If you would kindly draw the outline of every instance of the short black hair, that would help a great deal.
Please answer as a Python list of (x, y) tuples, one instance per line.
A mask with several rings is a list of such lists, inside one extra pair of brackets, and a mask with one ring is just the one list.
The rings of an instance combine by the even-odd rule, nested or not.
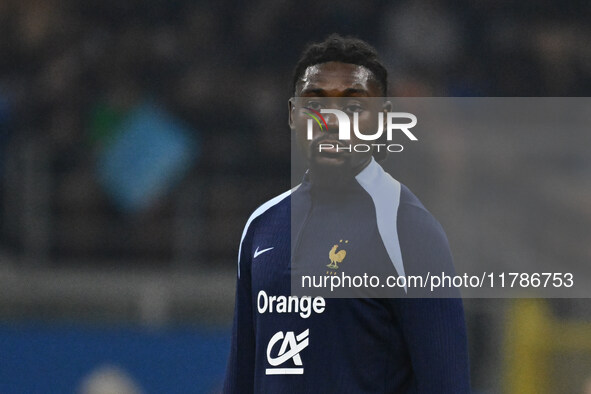
[(294, 69), (292, 83), (293, 92), (295, 93), (297, 84), (307, 68), (319, 64), (330, 62), (338, 62), (359, 65), (364, 67), (371, 71), (376, 80), (381, 86), (383, 96), (387, 96), (388, 84), (388, 74), (386, 68), (379, 59), (375, 48), (363, 40), (353, 37), (343, 37), (337, 34), (330, 34), (323, 42), (309, 44), (304, 50)]

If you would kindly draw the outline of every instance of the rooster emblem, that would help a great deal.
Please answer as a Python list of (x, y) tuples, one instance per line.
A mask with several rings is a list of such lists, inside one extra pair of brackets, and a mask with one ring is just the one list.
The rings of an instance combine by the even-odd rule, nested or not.
[[(339, 268), (338, 263), (342, 263), (346, 256), (346, 251), (344, 250), (336, 251), (339, 246), (338, 244), (335, 244), (329, 252), (329, 258), (331, 263), (326, 266), (332, 269), (337, 269)], [(340, 244), (344, 241), (340, 239)], [(348, 243), (348, 240), (344, 242)]]

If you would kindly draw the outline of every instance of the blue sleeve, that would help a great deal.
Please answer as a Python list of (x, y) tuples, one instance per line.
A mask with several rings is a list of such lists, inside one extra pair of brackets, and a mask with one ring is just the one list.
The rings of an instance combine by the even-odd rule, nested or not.
[[(463, 304), (461, 298), (438, 298), (408, 298), (393, 300), (395, 308), (406, 344), (419, 393), (451, 393), (455, 394), (470, 393), (469, 361)], [(445, 272), (452, 275), (455, 273), (449, 243), (441, 226), (429, 212), (422, 208), (406, 206), (399, 211), (399, 233), (404, 264), (410, 272), (418, 271), (423, 274), (427, 271), (438, 273)], [(441, 292), (440, 294), (461, 294), (458, 292)], [(426, 295), (434, 297), (435, 293)]]
[(457, 394), (470, 393), (469, 367), (466, 332), (463, 308), (461, 299), (433, 299), (397, 299), (396, 304), (397, 314), (399, 319), (409, 354), (418, 393), (424, 393)]
[(223, 392), (228, 394), (239, 393), (253, 393), (254, 387), (255, 343), (251, 289), (251, 265), (250, 246), (252, 238), (248, 233), (242, 242), (241, 253), (239, 259), (238, 277), (236, 283), (235, 307), (233, 320), (232, 339)]

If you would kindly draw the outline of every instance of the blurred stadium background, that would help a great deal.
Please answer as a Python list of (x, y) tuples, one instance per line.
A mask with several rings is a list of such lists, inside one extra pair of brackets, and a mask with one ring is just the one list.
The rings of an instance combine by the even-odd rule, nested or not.
[[(392, 96), (587, 96), (591, 90), (591, 3), (584, 0), (405, 1), (347, 0), (331, 5), (315, 1), (255, 0), (246, 5), (239, 1), (133, 0), (0, 0), (0, 393), (207, 393), (219, 391), (228, 352), (237, 248), (244, 222), (254, 207), (290, 187), (290, 142), (286, 111), (291, 71), (304, 45), (334, 32), (356, 35), (376, 45), (391, 70)], [(541, 135), (536, 153), (524, 155), (520, 144), (501, 157), (495, 151), (512, 139), (502, 131), (481, 141), (481, 146), (467, 146), (452, 135), (395, 167), (393, 175), (411, 187), (442, 223), (459, 258), (507, 263), (516, 258), (536, 262), (542, 258), (590, 264), (591, 191), (589, 145), (555, 147), (550, 135)], [(475, 393), (591, 393), (591, 301), (585, 300), (498, 300), (466, 300)], [(518, 191), (542, 190), (534, 204)], [(557, 181), (562, 193), (551, 193)]]

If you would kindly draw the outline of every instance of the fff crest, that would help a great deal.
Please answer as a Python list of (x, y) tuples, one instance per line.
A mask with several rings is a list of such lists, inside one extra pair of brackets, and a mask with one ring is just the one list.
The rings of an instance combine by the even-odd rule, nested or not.
[[(329, 258), (330, 262), (327, 266), (328, 268), (336, 270), (340, 267), (339, 266), (338, 264), (342, 263), (345, 258), (347, 253), (346, 250), (342, 249), (338, 251), (336, 250), (339, 248), (339, 244), (343, 243), (343, 240), (341, 239), (338, 244), (333, 245), (329, 252)], [(350, 241), (346, 240), (344, 242), (346, 244)]]

